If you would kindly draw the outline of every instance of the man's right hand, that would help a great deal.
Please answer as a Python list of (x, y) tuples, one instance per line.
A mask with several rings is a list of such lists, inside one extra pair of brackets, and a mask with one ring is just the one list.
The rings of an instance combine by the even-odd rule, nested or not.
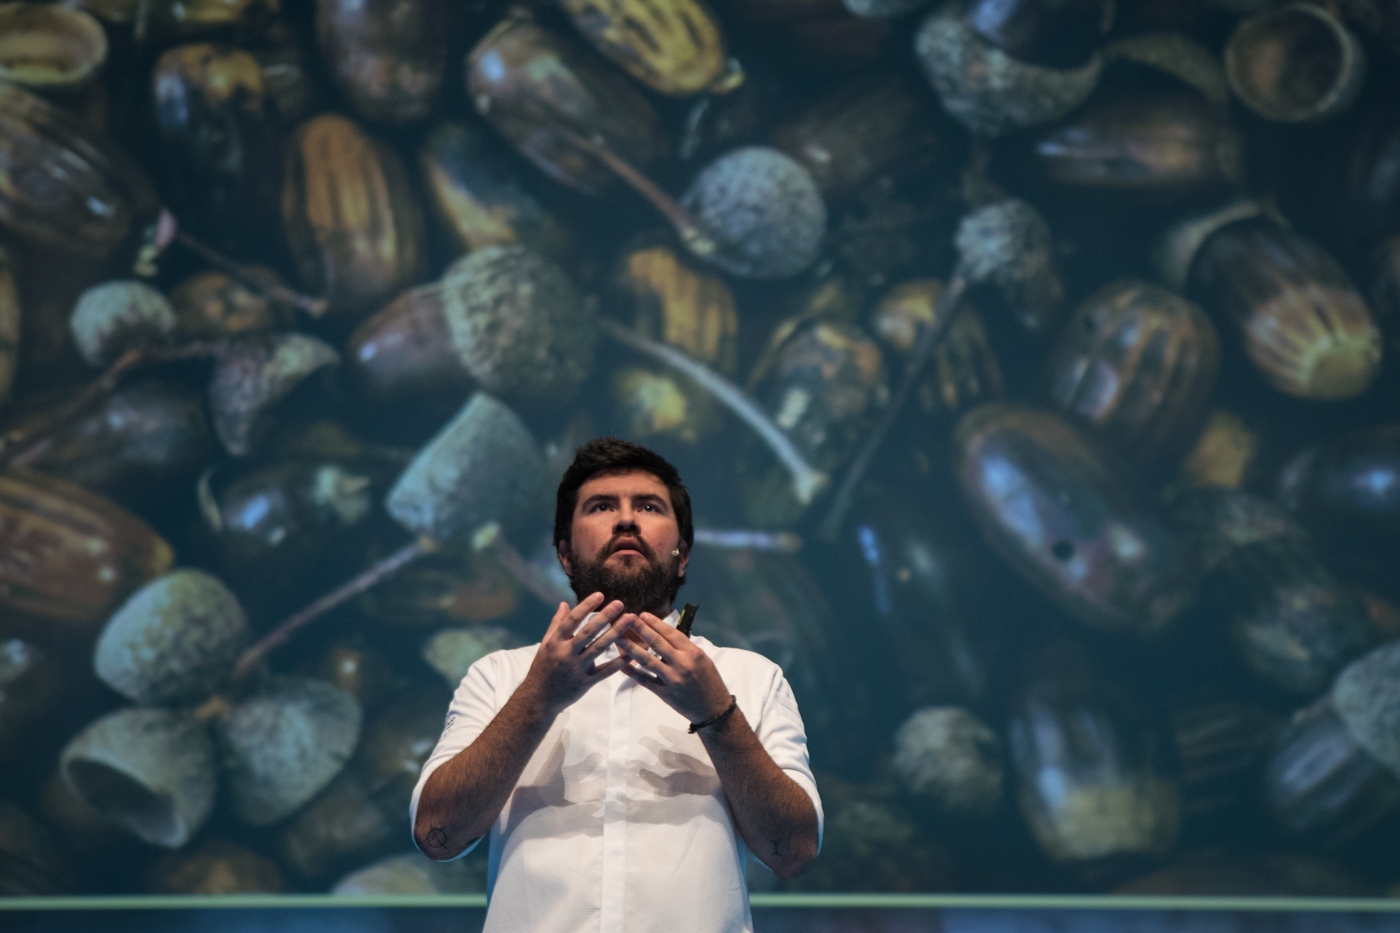
[[(627, 659), (620, 657), (595, 666), (595, 661), (622, 633), (624, 626), (615, 624), (623, 617), (624, 604), (616, 600), (600, 609), (604, 598), (602, 593), (593, 593), (571, 610), (566, 602), (561, 602), (542, 640), (523, 684), (533, 690), (550, 718), (576, 701), (596, 683), (620, 670)], [(585, 617), (596, 611), (596, 615), (584, 622)]]

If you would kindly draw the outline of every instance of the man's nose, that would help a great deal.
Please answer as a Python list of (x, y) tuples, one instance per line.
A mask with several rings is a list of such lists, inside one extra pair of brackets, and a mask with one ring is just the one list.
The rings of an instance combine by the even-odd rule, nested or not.
[(638, 526), (635, 520), (635, 514), (630, 507), (624, 504), (619, 508), (614, 526), (614, 532), (625, 530), (636, 530)]

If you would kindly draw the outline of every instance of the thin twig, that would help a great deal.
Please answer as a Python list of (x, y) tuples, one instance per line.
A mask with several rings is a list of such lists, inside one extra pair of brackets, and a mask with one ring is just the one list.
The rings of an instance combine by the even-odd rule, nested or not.
[(554, 127), (556, 132), (597, 159), (655, 207), (671, 224), (691, 252), (702, 258), (712, 256), (717, 250), (716, 244), (685, 207), (634, 167), (605, 146), (563, 127)]
[(708, 367), (676, 349), (641, 336), (613, 321), (601, 318), (600, 325), (605, 332), (625, 345), (659, 360), (684, 374), (732, 411), (757, 432), (792, 475), (794, 493), (799, 503), (805, 506), (828, 484), (829, 477), (809, 464), (784, 432), (738, 387)]
[(900, 385), (878, 424), (867, 438), (866, 444), (851, 465), (819, 528), (819, 538), (829, 542), (836, 540), (846, 513), (851, 503), (856, 488), (913, 389), (934, 346), (954, 317), (957, 306), (966, 290), (967, 281), (960, 269), (955, 271), (952, 279), (935, 306), (930, 323), (924, 328), (906, 366)]
[(127, 351), (105, 371), (66, 402), (43, 416), (0, 437), (0, 467), (7, 465), (25, 465), (38, 458), (51, 443), (51, 435), (74, 419), (80, 416), (106, 395), (111, 393), (127, 374), (144, 366), (158, 363), (214, 357), (226, 348), (224, 341), (199, 341), (168, 348), (157, 347), (135, 348)]
[(506, 539), (497, 523), (492, 523), (478, 530), (473, 540), (473, 546), (478, 550), (490, 550), (503, 568), (522, 586), (548, 607), (561, 600), (572, 603), (575, 598), (570, 591), (560, 585), (543, 570), (525, 559)]
[(328, 307), (328, 301), (323, 298), (314, 298), (279, 284), (261, 282), (247, 270), (245, 266), (208, 245), (181, 228), (175, 235), (175, 239), (182, 245), (215, 266), (237, 279), (253, 291), (273, 301), (303, 310), (310, 315), (318, 318), (324, 315)]
[(391, 554), (343, 585), (321, 597), (271, 630), (240, 656), (230, 679), (235, 685), (245, 679), (271, 652), (284, 643), (297, 631), (354, 597), (364, 592), (416, 559), (438, 549), (438, 544), (430, 538), (421, 537)]

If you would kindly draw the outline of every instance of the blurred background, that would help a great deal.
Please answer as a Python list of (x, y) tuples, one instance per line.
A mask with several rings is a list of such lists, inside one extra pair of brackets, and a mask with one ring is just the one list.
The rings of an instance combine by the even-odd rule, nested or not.
[(0, 886), (3, 895), (484, 892), (486, 853), (439, 865), (412, 850), (406, 804), (457, 682), (480, 656), (537, 640), (567, 586), (550, 549), (554, 486), (579, 443), (609, 432), (650, 445), (678, 466), (695, 500), (696, 546), (680, 601), (700, 604), (695, 632), (782, 664), (804, 715), (827, 818), (823, 854), (788, 883), (751, 864), (753, 892), (1243, 894), (1353, 897), (1400, 895), (1400, 389), (1392, 361), (1400, 283), (1400, 3), (1167, 0), (576, 0), (516, 5), (486, 0), (77, 0), (0, 4)]

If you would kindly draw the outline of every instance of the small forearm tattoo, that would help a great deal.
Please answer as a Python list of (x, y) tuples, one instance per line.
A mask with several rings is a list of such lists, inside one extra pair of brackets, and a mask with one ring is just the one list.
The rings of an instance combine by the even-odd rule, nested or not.
[(426, 834), (426, 841), (429, 846), (435, 849), (442, 849), (447, 847), (448, 842), (448, 838), (444, 829), (440, 827), (434, 827)]

